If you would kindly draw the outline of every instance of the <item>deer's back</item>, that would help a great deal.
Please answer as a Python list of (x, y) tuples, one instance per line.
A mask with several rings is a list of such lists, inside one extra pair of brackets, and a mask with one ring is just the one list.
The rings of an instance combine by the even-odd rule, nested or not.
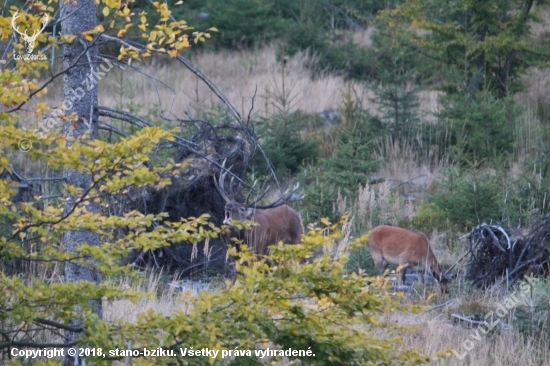
[(383, 256), (386, 261), (395, 264), (402, 264), (406, 263), (415, 264), (422, 262), (431, 254), (430, 246), (429, 242), (424, 234), (393, 226), (382, 225), (374, 228), (368, 235), (369, 240), (368, 243), (370, 250)]
[(301, 222), (299, 214), (294, 209), (287, 205), (283, 205), (278, 207), (256, 211), (253, 219), (258, 225), (253, 228), (248, 237), (259, 254), (266, 254), (269, 245), (277, 244), (280, 240), (284, 243), (291, 244), (301, 243)]

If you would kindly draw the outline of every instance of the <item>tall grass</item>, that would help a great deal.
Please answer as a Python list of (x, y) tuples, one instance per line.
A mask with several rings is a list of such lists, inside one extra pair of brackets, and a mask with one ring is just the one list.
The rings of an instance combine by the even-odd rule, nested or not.
[[(353, 94), (370, 113), (377, 114), (377, 106), (371, 101), (374, 95), (364, 84), (344, 80), (341, 76), (323, 73), (312, 79), (307, 66), (316, 60), (305, 52), (289, 58), (284, 66), (278, 61), (274, 47), (266, 47), (259, 50), (217, 53), (205, 50), (192, 56), (193, 61), (225, 94), (243, 116), (247, 116), (254, 102), (254, 112), (264, 116), (273, 115), (276, 107), (273, 97), (286, 87), (292, 100), (288, 111), (299, 110), (313, 114), (340, 108), (343, 93)], [(345, 213), (352, 217), (334, 254), (338, 257), (349, 250), (350, 238), (367, 232), (375, 226), (381, 224), (409, 226), (423, 192), (436, 186), (440, 173), (449, 163), (448, 157), (434, 150), (433, 146), (421, 146), (422, 139), (401, 143), (386, 137), (377, 142), (376, 157), (384, 160), (383, 168), (376, 174), (387, 179), (383, 184), (358, 187), (358, 194), (355, 200), (339, 195), (334, 205), (334, 211), (341, 215)], [(130, 110), (160, 121), (160, 115), (185, 119), (190, 115), (199, 116), (206, 111), (219, 108), (221, 104), (202, 82), (184, 67), (160, 60), (144, 64), (136, 68), (113, 68), (101, 81), (99, 87), (100, 105)], [(480, 340), (463, 361), (454, 356), (435, 362), (440, 365), (550, 365), (550, 340), (527, 338), (514, 329), (500, 331)], [(521, 174), (521, 162), (544, 147), (545, 132), (550, 121), (550, 71), (534, 69), (526, 78), (527, 90), (517, 97), (526, 107), (528, 111), (515, 127), (516, 142), (515, 155), (510, 171), (512, 176)], [(433, 355), (448, 348), (455, 348), (460, 353), (461, 343), (470, 337), (471, 330), (452, 323), (445, 315), (452, 311), (461, 311), (460, 306), (470, 301), (467, 294), (456, 294), (459, 299), (452, 307), (446, 307), (419, 317), (409, 314), (394, 314), (390, 320), (403, 324), (420, 326), (414, 333), (405, 336), (402, 347), (420, 347), (425, 353)], [(147, 309), (154, 309), (168, 315), (176, 309), (188, 310), (192, 304), (192, 297), (181, 297), (172, 289), (163, 287), (160, 275), (150, 274), (140, 283), (127, 281), (124, 285), (152, 294), (135, 304), (123, 300), (105, 304), (105, 318), (131, 320)], [(457, 253), (450, 253), (446, 248), (447, 233), (433, 233), (431, 237), (437, 256), (444, 265), (452, 263)], [(428, 90), (420, 93), (421, 111), (438, 112), (438, 92)], [(55, 106), (61, 103), (61, 82), (51, 84), (48, 95), (28, 104), (29, 112), (42, 100), (46, 100)], [(30, 267), (28, 272), (44, 279), (58, 279), (62, 276), (61, 267)], [(14, 160), (26, 168), (22, 174), (30, 176), (48, 172), (48, 167), (28, 163), (23, 153)], [(32, 128), (39, 121), (29, 113), (29, 118), (21, 121), (22, 126)], [(364, 262), (369, 261), (368, 254), (363, 250), (361, 256), (356, 267), (365, 269)], [(484, 294), (478, 294), (484, 302), (495, 302), (494, 298)], [(428, 114), (422, 123), (433, 124), (434, 117)], [(45, 188), (44, 194), (54, 193)]]
[[(334, 110), (338, 108), (342, 92), (352, 87), (358, 90), (364, 89), (360, 83), (346, 81), (341, 77), (327, 73), (323, 73), (312, 79), (307, 65), (315, 61), (306, 53), (300, 53), (287, 59), (284, 66), (277, 60), (275, 47), (267, 47), (259, 50), (225, 52), (217, 53), (206, 51), (198, 52), (192, 56), (192, 61), (216, 84), (243, 116), (247, 116), (254, 102), (254, 111), (263, 116), (274, 113), (274, 105), (267, 98), (270, 94), (283, 87), (283, 74), (290, 92), (298, 96), (290, 111), (299, 110), (309, 113), (317, 113), (327, 110)], [(143, 76), (131, 69), (121, 70), (114, 70), (101, 83), (100, 104), (114, 106), (116, 99), (112, 97), (121, 91), (115, 81), (120, 73), (127, 74), (127, 88), (136, 96), (131, 100), (146, 110), (156, 110), (160, 108), (166, 113), (179, 117), (185, 117), (184, 111), (196, 115), (220, 105), (219, 101), (199, 79), (182, 65), (158, 61), (141, 66), (141, 73), (154, 76), (154, 79)], [(369, 101), (370, 94), (364, 93), (365, 102)]]
[[(402, 337), (404, 343), (394, 346), (399, 349), (418, 348), (425, 354), (435, 358), (434, 365), (463, 365), (482, 366), (507, 365), (545, 366), (550, 365), (550, 340), (546, 335), (536, 339), (523, 335), (516, 326), (514, 318), (509, 315), (501, 319), (501, 323), (491, 332), (485, 334), (478, 329), (451, 320), (448, 314), (455, 313), (467, 315), (478, 313), (483, 316), (502, 301), (502, 296), (489, 295), (479, 291), (464, 293), (448, 305), (431, 310), (425, 307), (425, 313), (417, 314), (395, 312), (381, 318), (380, 321), (404, 327), (399, 333)], [(127, 301), (117, 301), (104, 305), (106, 318), (113, 321), (120, 318), (130, 322), (140, 313), (150, 309), (169, 315), (176, 310), (188, 312), (192, 307), (194, 297), (189, 293), (185, 294), (177, 293), (163, 285), (159, 275), (151, 274), (145, 276), (141, 282), (126, 281), (126, 285), (138, 290), (146, 292), (151, 295), (134, 304)], [(332, 250), (339, 256), (349, 243), (349, 231), (344, 228), (342, 241)], [(381, 338), (388, 336), (388, 330), (374, 328), (374, 334)], [(447, 353), (448, 357), (436, 358), (441, 353)], [(450, 350), (454, 350), (457, 355)]]

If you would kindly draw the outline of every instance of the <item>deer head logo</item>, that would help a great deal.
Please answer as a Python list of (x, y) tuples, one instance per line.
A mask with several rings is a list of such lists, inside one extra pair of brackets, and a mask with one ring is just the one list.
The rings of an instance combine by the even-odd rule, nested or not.
[(39, 31), (35, 31), (31, 36), (27, 35), (26, 32), (21, 32), (16, 24), (16, 19), (19, 15), (19, 10), (13, 15), (11, 24), (14, 30), (23, 37), (26, 52), (29, 54), (33, 52), (35, 42), (37, 38), (42, 32), (48, 24), (49, 19), (47, 14), (45, 14), (41, 21), (43, 25)]

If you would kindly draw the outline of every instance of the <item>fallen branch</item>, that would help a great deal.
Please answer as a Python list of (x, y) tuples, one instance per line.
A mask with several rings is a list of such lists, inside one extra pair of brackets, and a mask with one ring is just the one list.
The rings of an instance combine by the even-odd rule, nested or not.
[(472, 324), (481, 325), (486, 323), (486, 321), (481, 321), (475, 320), (456, 314), (451, 314), (451, 317), (457, 318), (458, 319)]
[(424, 314), (428, 312), (448, 305), (456, 300), (456, 298), (454, 298), (442, 304), (439, 304), (428, 309), (423, 311), (412, 318), (410, 319), (413, 320)]

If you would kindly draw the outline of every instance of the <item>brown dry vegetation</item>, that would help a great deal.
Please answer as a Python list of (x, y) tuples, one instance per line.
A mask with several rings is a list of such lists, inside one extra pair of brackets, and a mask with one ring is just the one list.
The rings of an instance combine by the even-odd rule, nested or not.
[[(312, 79), (306, 65), (316, 61), (307, 54), (302, 53), (290, 58), (283, 69), (277, 59), (274, 47), (267, 47), (257, 51), (216, 53), (205, 51), (193, 56), (193, 61), (225, 94), (243, 115), (247, 115), (252, 105), (252, 98), (256, 94), (254, 112), (266, 116), (273, 112), (273, 98), (285, 91), (292, 99), (291, 110), (301, 110), (311, 114), (329, 110), (336, 110), (341, 106), (343, 93), (351, 93), (373, 114), (377, 114), (377, 106), (371, 101), (373, 93), (361, 83), (347, 81), (333, 74), (323, 73)], [(161, 110), (165, 115), (185, 118), (185, 111), (193, 115), (221, 104), (203, 83), (182, 66), (153, 61), (140, 66), (140, 72), (131, 68), (124, 70), (114, 68), (100, 83), (100, 105), (137, 109), (140, 114), (152, 113), (156, 117)], [(372, 217), (375, 207), (381, 208), (386, 223), (396, 225), (404, 218), (412, 218), (415, 214), (415, 206), (410, 202), (396, 199), (396, 193), (391, 191), (392, 182), (412, 181), (426, 189), (433, 185), (440, 177), (440, 170), (446, 167), (447, 161), (427, 163), (408, 146), (396, 144), (389, 139), (378, 143), (377, 156), (384, 159), (383, 169), (377, 174), (390, 178), (387, 183), (376, 187), (362, 187), (357, 201), (352, 203), (342, 199), (335, 203), (334, 210), (339, 213), (354, 212), (355, 224), (365, 232), (372, 227)], [(463, 353), (462, 344), (475, 331), (452, 323), (448, 315), (453, 312), (458, 312), (473, 299), (469, 296), (481, 296), (478, 300), (484, 308), (489, 308), (499, 301), (499, 297), (484, 294), (468, 295), (460, 285), (452, 295), (458, 299), (448, 306), (420, 315), (396, 313), (386, 320), (402, 325), (417, 325), (416, 331), (405, 333), (403, 347), (417, 347), (430, 356), (454, 347), (459, 354)], [(494, 334), (482, 337), (463, 361), (452, 355), (435, 363), (439, 365), (550, 365), (550, 348), (550, 340), (541, 340), (542, 346), (533, 339), (522, 340), (518, 329), (501, 329)], [(518, 142), (517, 163), (512, 166), (511, 174), (516, 174), (523, 157), (540, 144), (541, 123), (535, 116), (535, 108), (547, 107), (550, 111), (550, 71), (534, 69), (527, 76), (528, 89), (517, 97), (529, 110), (522, 124), (517, 126)], [(105, 316), (109, 319), (134, 319), (137, 314), (147, 309), (153, 309), (168, 314), (175, 310), (188, 310), (193, 298), (188, 296), (183, 299), (171, 290), (166, 290), (160, 285), (159, 276), (151, 275), (139, 289), (155, 295), (136, 304), (121, 301), (105, 304)], [(462, 254), (451, 251), (447, 244), (449, 233), (434, 232), (430, 237), (442, 267), (449, 267)], [(425, 112), (424, 121), (430, 124), (429, 112), (438, 111), (437, 92), (428, 90), (420, 93), (421, 110)], [(60, 100), (60, 82), (50, 86), (49, 100)], [(368, 43), (368, 35), (360, 34), (356, 37)], [(21, 123), (31, 126), (37, 122), (31, 119)], [(432, 303), (445, 302), (441, 297)]]
[[(271, 46), (258, 51), (223, 53), (201, 52), (192, 59), (220, 88), (244, 115), (248, 114), (256, 90), (255, 112), (264, 115), (273, 112), (269, 96), (282, 92), (284, 75), (285, 88), (293, 99), (292, 109), (313, 113), (339, 109), (342, 93), (351, 92), (372, 112), (376, 114), (376, 105), (371, 101), (372, 93), (359, 83), (349, 82), (335, 75), (323, 74), (313, 80), (309, 75), (307, 64), (314, 61), (306, 54), (300, 54), (289, 59), (283, 71)], [(162, 110), (184, 118), (184, 112), (195, 113), (218, 104), (217, 100), (197, 78), (183, 68), (155, 62), (143, 67), (142, 71), (169, 85), (173, 91), (157, 82), (130, 71), (113, 70), (101, 83), (101, 104), (111, 106), (123, 104), (141, 106), (141, 112)], [(446, 161), (427, 164), (408, 147), (387, 140), (380, 142), (377, 155), (386, 161), (379, 175), (392, 178), (384, 185), (362, 188), (356, 202), (351, 203), (342, 198), (335, 202), (334, 209), (337, 213), (354, 212), (355, 225), (365, 230), (372, 227), (372, 214), (375, 207), (381, 208), (387, 223), (396, 225), (404, 218), (412, 218), (415, 214), (415, 206), (410, 202), (397, 199), (397, 193), (390, 190), (392, 183), (414, 179), (414, 183), (427, 189), (439, 179), (441, 169), (447, 165)], [(458, 284), (453, 295), (457, 300), (447, 306), (419, 315), (395, 312), (386, 320), (400, 325), (415, 326), (415, 330), (404, 333), (402, 348), (420, 348), (424, 353), (433, 356), (446, 350), (455, 349), (458, 354), (464, 354), (463, 342), (471, 340), (475, 330), (453, 322), (448, 314), (459, 313), (477, 302), (483, 315), (503, 298), (483, 293), (467, 294), (465, 288)], [(505, 326), (473, 343), (474, 347), (462, 361), (451, 352), (449, 357), (434, 362), (438, 365), (550, 365), (549, 340), (526, 339), (516, 328)], [(167, 314), (175, 310), (188, 310), (193, 297), (182, 297), (172, 291), (161, 288), (157, 277), (152, 277), (145, 288), (156, 297), (134, 304), (127, 302), (106, 303), (105, 315), (109, 318), (121, 318), (130, 319), (138, 313), (151, 308)], [(550, 103), (546, 92), (550, 83), (550, 71), (532, 70), (527, 77), (528, 89), (517, 98), (532, 110), (538, 104)], [(518, 166), (522, 157), (538, 144), (540, 123), (532, 113), (525, 116), (525, 123), (518, 127), (519, 139), (523, 144), (518, 157)], [(444, 267), (450, 266), (464, 251), (459, 249), (459, 254), (448, 248), (449, 233), (433, 232), (431, 237), (437, 256)], [(424, 90), (421, 94), (422, 111), (429, 112), (437, 111), (437, 92)], [(425, 299), (434, 288), (420, 291), (420, 297)], [(436, 297), (431, 304), (442, 303), (445, 299)], [(429, 123), (429, 115), (424, 119)]]

